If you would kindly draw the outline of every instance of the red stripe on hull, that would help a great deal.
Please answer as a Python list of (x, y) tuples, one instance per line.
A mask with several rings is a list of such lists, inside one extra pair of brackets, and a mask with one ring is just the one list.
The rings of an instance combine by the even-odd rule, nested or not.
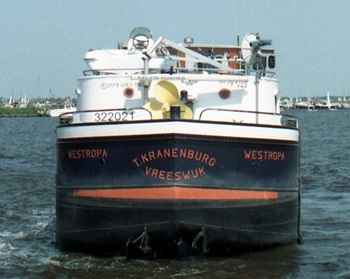
[(272, 191), (258, 191), (236, 190), (212, 189), (189, 188), (175, 187), (167, 187), (163, 188), (156, 188), (108, 189), (74, 190), (73, 196), (77, 197), (94, 198), (119, 199), (126, 199), (155, 200), (273, 200), (278, 199), (278, 192)]

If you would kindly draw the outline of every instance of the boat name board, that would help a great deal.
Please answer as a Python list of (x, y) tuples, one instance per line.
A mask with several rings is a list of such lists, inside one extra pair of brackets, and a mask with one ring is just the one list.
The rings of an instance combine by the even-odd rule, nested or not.
[(197, 151), (191, 149), (173, 148), (167, 149), (160, 149), (152, 151), (142, 154), (138, 157), (133, 159), (132, 162), (137, 167), (155, 160), (166, 158), (181, 158), (198, 161), (207, 165), (211, 167), (215, 166), (216, 162), (216, 159), (203, 152)]
[(107, 158), (107, 151), (104, 149), (81, 149), (79, 150), (69, 150), (67, 151), (68, 159), (74, 160), (81, 159), (90, 159), (103, 158)]
[[(166, 148), (162, 149), (152, 150), (148, 152), (141, 154), (137, 157), (131, 160), (132, 165), (137, 168), (142, 168), (145, 175), (159, 180), (172, 181), (179, 181), (183, 180), (196, 179), (207, 175), (208, 169), (216, 166), (218, 160), (206, 153), (192, 149), (178, 148)], [(149, 165), (153, 162), (167, 158), (174, 159), (182, 159), (194, 161), (202, 165), (189, 169), (180, 171), (175, 171), (162, 169)], [(244, 150), (243, 156), (245, 160), (260, 160), (281, 161), (285, 161), (285, 153), (281, 151), (251, 150)], [(108, 156), (106, 149), (76, 149), (67, 151), (67, 156), (69, 160), (90, 159), (99, 159), (107, 158)]]
[[(132, 160), (133, 165), (138, 168), (144, 166), (144, 175), (152, 177), (160, 180), (175, 181), (186, 180), (191, 179), (195, 179), (206, 175), (207, 173), (205, 166), (214, 167), (216, 164), (216, 158), (212, 157), (206, 153), (190, 149), (174, 148), (167, 149), (163, 149), (153, 150), (146, 153), (140, 155)], [(195, 168), (182, 171), (172, 171), (155, 168), (148, 165), (150, 162), (159, 160), (166, 158), (179, 158), (196, 161), (204, 165)]]
[(262, 160), (277, 161), (281, 161), (285, 160), (285, 153), (280, 151), (273, 151), (255, 150), (244, 150), (244, 158), (247, 160)]
[[(132, 162), (136, 167), (140, 167), (141, 165), (146, 164), (152, 161), (165, 158), (182, 158), (190, 160), (194, 160), (205, 164), (213, 168), (216, 164), (216, 159), (212, 157), (205, 153), (189, 149), (169, 148), (171, 149), (161, 149), (154, 151), (150, 151), (146, 153), (142, 154), (138, 157), (133, 159)], [(244, 150), (244, 159), (249, 160), (272, 160), (274, 161), (285, 160), (285, 153), (280, 151), (249, 150)], [(106, 149), (81, 149), (77, 150), (67, 150), (68, 159), (84, 159), (107, 158), (107, 153)]]
[(146, 166), (145, 171), (146, 176), (152, 176), (150, 177), (156, 178), (160, 180), (175, 181), (194, 179), (201, 177), (206, 175), (206, 171), (204, 167), (199, 167), (194, 169), (183, 171), (175, 171), (177, 172), (172, 171), (162, 170)]

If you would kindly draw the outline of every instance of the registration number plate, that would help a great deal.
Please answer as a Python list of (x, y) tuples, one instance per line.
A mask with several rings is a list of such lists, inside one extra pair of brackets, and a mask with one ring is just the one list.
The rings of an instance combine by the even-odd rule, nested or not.
[(94, 113), (95, 119), (94, 117), (95, 122), (113, 122), (126, 121), (130, 121), (134, 120), (134, 111), (105, 111), (103, 112), (96, 112)]

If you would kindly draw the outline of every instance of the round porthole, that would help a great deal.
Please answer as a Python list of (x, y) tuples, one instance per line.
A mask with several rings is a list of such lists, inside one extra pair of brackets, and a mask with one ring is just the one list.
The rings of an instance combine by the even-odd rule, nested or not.
[(219, 91), (219, 95), (221, 99), (228, 99), (230, 97), (231, 93), (229, 89), (224, 88)]
[(123, 93), (126, 98), (132, 98), (134, 95), (134, 89), (129, 87), (128, 87), (124, 89)]

